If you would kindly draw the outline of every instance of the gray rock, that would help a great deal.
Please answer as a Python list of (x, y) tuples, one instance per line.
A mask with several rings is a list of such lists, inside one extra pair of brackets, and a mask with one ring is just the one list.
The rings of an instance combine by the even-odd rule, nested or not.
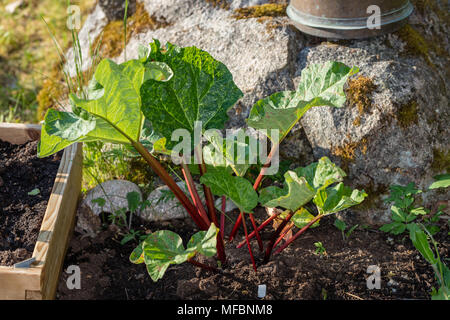
[(75, 230), (80, 233), (84, 236), (95, 237), (96, 233), (100, 230), (101, 226), (101, 220), (99, 216), (93, 213), (89, 206), (88, 207), (85, 203), (81, 203), (77, 210), (77, 220)]
[[(225, 209), (225, 213), (227, 213), (237, 209), (237, 207), (234, 203), (234, 202), (229, 199), (226, 199)], [(217, 197), (215, 204), (216, 209), (220, 211), (222, 210), (222, 199), (221, 197)]]
[[(104, 12), (109, 21), (118, 20), (123, 20), (125, 13), (125, 0), (99, 0), (98, 2), (100, 6)], [(136, 0), (128, 0), (127, 16), (131, 16), (135, 12), (136, 8)]]
[[(292, 77), (295, 71), (295, 61), (294, 56), (301, 47), (297, 32), (287, 25), (288, 18), (276, 18), (271, 21), (259, 22), (256, 18), (237, 20), (232, 17), (232, 11), (214, 7), (205, 1), (187, 0), (153, 0), (144, 2), (146, 8), (152, 16), (162, 17), (172, 25), (167, 27), (142, 33), (135, 36), (130, 40), (127, 46), (127, 58), (136, 58), (139, 44), (147, 44), (158, 38), (162, 43), (170, 42), (183, 47), (194, 45), (208, 52), (214, 57), (225, 64), (231, 72), (238, 87), (244, 92), (245, 96), (229, 113), (230, 117), (228, 128), (244, 126), (251, 106), (258, 100), (274, 92), (293, 88)], [(124, 53), (114, 60), (121, 63), (124, 59)], [(269, 28), (271, 23), (277, 23), (278, 27)]]
[[(95, 215), (99, 215), (101, 212), (114, 213), (117, 209), (128, 208), (128, 202), (126, 197), (129, 192), (138, 192), (142, 200), (142, 195), (140, 190), (138, 186), (130, 181), (122, 180), (109, 180), (97, 186), (93, 189), (89, 191), (86, 197), (83, 201), (83, 204), (87, 206)], [(105, 200), (105, 204), (102, 208), (98, 203), (92, 201), (99, 198), (103, 198)]]
[(11, 14), (13, 14), (16, 10), (18, 8), (24, 4), (24, 1), (22, 0), (18, 0), (13, 2), (12, 2), (5, 6), (5, 11)]
[[(83, 72), (89, 69), (92, 63), (91, 50), (91, 45), (102, 31), (104, 27), (108, 24), (108, 20), (104, 12), (99, 4), (97, 4), (94, 10), (87, 18), (81, 29), (78, 34), (83, 62), (81, 68)], [(71, 78), (72, 77), (76, 76), (76, 68), (74, 62), (74, 51), (73, 47), (68, 50), (66, 54), (67, 62), (65, 66), (66, 73), (67, 71)]]
[[(448, 150), (450, 136), (448, 98), (442, 78), (420, 58), (399, 56), (399, 52), (386, 43), (388, 36), (362, 41), (352, 41), (350, 45), (342, 46), (323, 44), (302, 50), (299, 55), (299, 71), (311, 63), (319, 63), (332, 60), (358, 66), (361, 71), (359, 75), (371, 78), (377, 87), (370, 96), (371, 106), (361, 114), (349, 101), (343, 109), (316, 108), (309, 111), (302, 119), (301, 123), (312, 146), (315, 158), (329, 156), (342, 165), (347, 172), (350, 185), (366, 190), (370, 194), (369, 207), (364, 206), (364, 215), (360, 217), (365, 223), (380, 224), (389, 220), (390, 212), (382, 200), (387, 193), (389, 185), (398, 184), (404, 185), (414, 180), (420, 188), (426, 188), (432, 181), (431, 177), (441, 170), (432, 170), (435, 150)], [(430, 200), (436, 200), (433, 196)]]
[[(147, 200), (151, 205), (143, 211), (139, 213), (140, 217), (148, 221), (162, 221), (174, 219), (180, 219), (189, 217), (188, 213), (167, 186), (161, 186), (151, 192), (147, 199)], [(205, 203), (203, 191), (201, 186), (197, 184), (196, 187), (202, 202)], [(184, 182), (177, 182), (177, 185), (190, 197)]]

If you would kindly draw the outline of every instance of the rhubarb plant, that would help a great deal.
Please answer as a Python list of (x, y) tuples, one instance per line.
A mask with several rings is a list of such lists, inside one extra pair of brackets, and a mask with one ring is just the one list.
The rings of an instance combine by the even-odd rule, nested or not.
[[(247, 123), (269, 139), (272, 147), (255, 181), (246, 180), (245, 174), (255, 159), (257, 141), (251, 136), (241, 139), (244, 130), (238, 130), (235, 136), (221, 139), (220, 133), (228, 119), (227, 113), (243, 95), (226, 66), (206, 52), (195, 47), (182, 48), (169, 43), (163, 48), (157, 39), (148, 47), (139, 47), (139, 58), (118, 64), (106, 58), (100, 62), (87, 90), (89, 98), (85, 99), (70, 94), (71, 111), (49, 110), (45, 117), (38, 152), (39, 157), (48, 156), (76, 142), (101, 141), (124, 145), (141, 156), (170, 189), (201, 231), (193, 236), (185, 249), (180, 237), (171, 231), (161, 230), (150, 235), (131, 253), (130, 260), (134, 263), (145, 263), (154, 282), (161, 278), (169, 266), (187, 261), (210, 270), (215, 267), (203, 265), (194, 260), (196, 254), (217, 255), (223, 266), (226, 262), (224, 243), (224, 204), (227, 199), (234, 201), (240, 212), (230, 235), (231, 241), (242, 223), (248, 248), (255, 271), (256, 266), (249, 240), (255, 236), (262, 251), (263, 243), (259, 233), (274, 217), (258, 226), (253, 216), (256, 206), (280, 207), (287, 210), (281, 217), (284, 221), (272, 236), (265, 252), (265, 262), (269, 259), (272, 251), (284, 236), (281, 231), (287, 224), (300, 228), (300, 234), (310, 227), (316, 227), (320, 219), (360, 203), (366, 195), (363, 191), (353, 190), (342, 184), (345, 173), (327, 158), (305, 167), (287, 171), (284, 175), (285, 187), (269, 186), (260, 190), (261, 182), (281, 143), (293, 127), (310, 108), (324, 106), (341, 108), (345, 101), (344, 86), (349, 77), (359, 71), (337, 62), (312, 65), (303, 70), (300, 83), (296, 91), (279, 92), (259, 101), (252, 107)], [(179, 165), (190, 196), (181, 190), (157, 158), (158, 154), (170, 155), (175, 164)], [(200, 199), (194, 180), (196, 175), (203, 186), (205, 203)], [(214, 196), (220, 196), (223, 204), (219, 224), (218, 213), (214, 205)], [(317, 206), (317, 214), (313, 215), (304, 206), (312, 201)], [(246, 214), (250, 219), (254, 230), (249, 234), (245, 222)], [(205, 138), (208, 145), (203, 148), (199, 136)], [(187, 141), (179, 142), (180, 138), (188, 136)], [(235, 148), (242, 151), (236, 157)], [(282, 246), (287, 246), (297, 234)]]

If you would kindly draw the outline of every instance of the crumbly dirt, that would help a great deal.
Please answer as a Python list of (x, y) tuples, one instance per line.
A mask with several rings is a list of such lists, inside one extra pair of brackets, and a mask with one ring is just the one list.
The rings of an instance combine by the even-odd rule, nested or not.
[[(0, 140), (0, 265), (9, 266), (31, 257), (39, 232), (60, 162), (60, 154), (55, 156), (42, 159), (37, 158), (37, 140), (23, 145), (14, 145)], [(39, 189), (40, 194), (32, 196), (27, 194), (34, 189)]]
[[(145, 265), (132, 265), (127, 258), (138, 242), (121, 245), (117, 227), (111, 225), (92, 239), (76, 233), (72, 239), (64, 265), (64, 271), (71, 265), (79, 265), (81, 273), (81, 290), (68, 290), (67, 285), (69, 274), (63, 272), (60, 280), (57, 299), (117, 299), (130, 300), (153, 299), (257, 299), (257, 288), (259, 284), (267, 284), (267, 295), (265, 299), (287, 300), (292, 299), (309, 299), (318, 300), (325, 299), (344, 300), (377, 299), (429, 299), (431, 290), (436, 283), (432, 269), (411, 244), (407, 236), (392, 237), (375, 229), (358, 229), (353, 232), (348, 240), (343, 240), (341, 233), (333, 226), (334, 218), (328, 217), (321, 221), (319, 227), (309, 230), (282, 252), (265, 265), (261, 265), (261, 254), (254, 240), (253, 249), (259, 265), (257, 274), (253, 270), (246, 247), (236, 250), (236, 245), (242, 238), (242, 234), (231, 244), (227, 242), (228, 264), (221, 272), (216, 274), (199, 268), (187, 263), (170, 266), (164, 277), (154, 284), (146, 272)], [(160, 224), (147, 224), (136, 220), (134, 227), (148, 232), (160, 229), (168, 229), (178, 232), (185, 243), (196, 230), (189, 221), (177, 220)], [(381, 289), (368, 290), (366, 280), (370, 275), (366, 271), (371, 264), (381, 268)], [(443, 223), (441, 233), (435, 237), (440, 243), (441, 257), (448, 257), (448, 226)], [(326, 251), (325, 255), (316, 254), (314, 242), (321, 241)], [(263, 209), (259, 209), (255, 216), (258, 222), (262, 222), (267, 216)], [(268, 227), (261, 237), (267, 242), (271, 231)], [(213, 264), (216, 262), (196, 257), (200, 262)]]

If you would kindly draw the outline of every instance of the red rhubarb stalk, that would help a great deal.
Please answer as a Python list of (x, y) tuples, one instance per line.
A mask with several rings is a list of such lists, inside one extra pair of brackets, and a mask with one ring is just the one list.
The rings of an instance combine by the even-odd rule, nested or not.
[[(253, 186), (254, 190), (257, 190), (268, 167), (269, 167), (273, 157), (279, 146), (279, 143), (277, 143), (273, 145), (271, 150), (267, 158), (266, 162), (262, 168)], [(231, 232), (229, 237), (229, 241), (233, 240), (239, 227), (242, 222), (242, 220), (241, 215), (239, 215)], [(258, 233), (259, 232), (257, 230), (256, 233)], [(259, 235), (259, 233), (258, 236), (260, 239)]]
[(141, 143), (130, 140), (134, 148), (141, 154), (144, 159), (150, 166), (153, 170), (165, 183), (173, 193), (187, 211), (198, 227), (202, 230), (206, 230), (210, 227), (203, 220), (199, 215), (196, 208), (181, 189), (176, 183), (173, 179), (162, 166), (157, 159), (155, 159)]
[(250, 243), (248, 236), (247, 228), (245, 222), (244, 213), (241, 211), (240, 213), (242, 217), (244, 231), (247, 244), (250, 255), (250, 256), (253, 266), (255, 273), (257, 270), (256, 265), (252, 251)]
[(323, 217), (325, 215), (319, 215), (317, 216), (305, 226), (296, 233), (293, 237), (288, 240), (279, 248), (274, 252), (274, 254), (278, 254), (284, 250), (288, 245), (296, 239), (303, 233), (311, 226), (317, 221)]
[(294, 223), (290, 223), (281, 233), (280, 235), (273, 246), (273, 248), (276, 248), (279, 243), (280, 243), (289, 231), (294, 227)]
[(188, 167), (186, 164), (182, 163), (182, 172), (184, 176), (185, 180), (187, 184), (188, 190), (190, 194), (195, 206), (197, 209), (204, 222), (209, 226), (211, 222), (210, 221), (207, 214), (202, 202), (197, 191), (197, 189), (193, 180), (192, 176)]
[[(275, 213), (277, 214), (272, 215), (267, 219), (258, 227), (258, 231), (260, 231), (265, 227), (278, 216), (282, 213), (280, 212)], [(246, 241), (244, 240), (236, 247), (239, 248), (240, 248), (245, 245)], [(249, 234), (249, 239), (253, 238), (255, 235), (256, 234), (254, 230), (253, 232)]]
[(266, 251), (264, 259), (264, 263), (266, 263), (269, 261), (273, 248), (274, 248), (274, 244), (280, 234), (290, 220), (294, 213), (295, 212), (291, 211), (289, 213), (276, 230), (272, 235), (270, 240), (266, 248)]

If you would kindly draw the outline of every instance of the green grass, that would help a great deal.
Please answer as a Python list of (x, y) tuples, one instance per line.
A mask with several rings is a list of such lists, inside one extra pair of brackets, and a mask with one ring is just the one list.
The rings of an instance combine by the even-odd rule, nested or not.
[[(4, 8), (12, 0), (0, 0), (0, 121), (19, 122), (37, 122), (36, 114), (38, 104), (36, 99), (44, 81), (52, 74), (52, 70), (58, 65), (59, 61), (58, 53), (55, 48), (52, 39), (42, 18), (44, 18), (63, 49), (67, 48), (71, 45), (72, 37), (70, 30), (66, 27), (67, 11), (67, 2), (58, 0), (29, 0), (13, 14), (7, 13)], [(71, 3), (80, 6), (83, 21), (86, 17), (96, 0), (79, 0)]]

